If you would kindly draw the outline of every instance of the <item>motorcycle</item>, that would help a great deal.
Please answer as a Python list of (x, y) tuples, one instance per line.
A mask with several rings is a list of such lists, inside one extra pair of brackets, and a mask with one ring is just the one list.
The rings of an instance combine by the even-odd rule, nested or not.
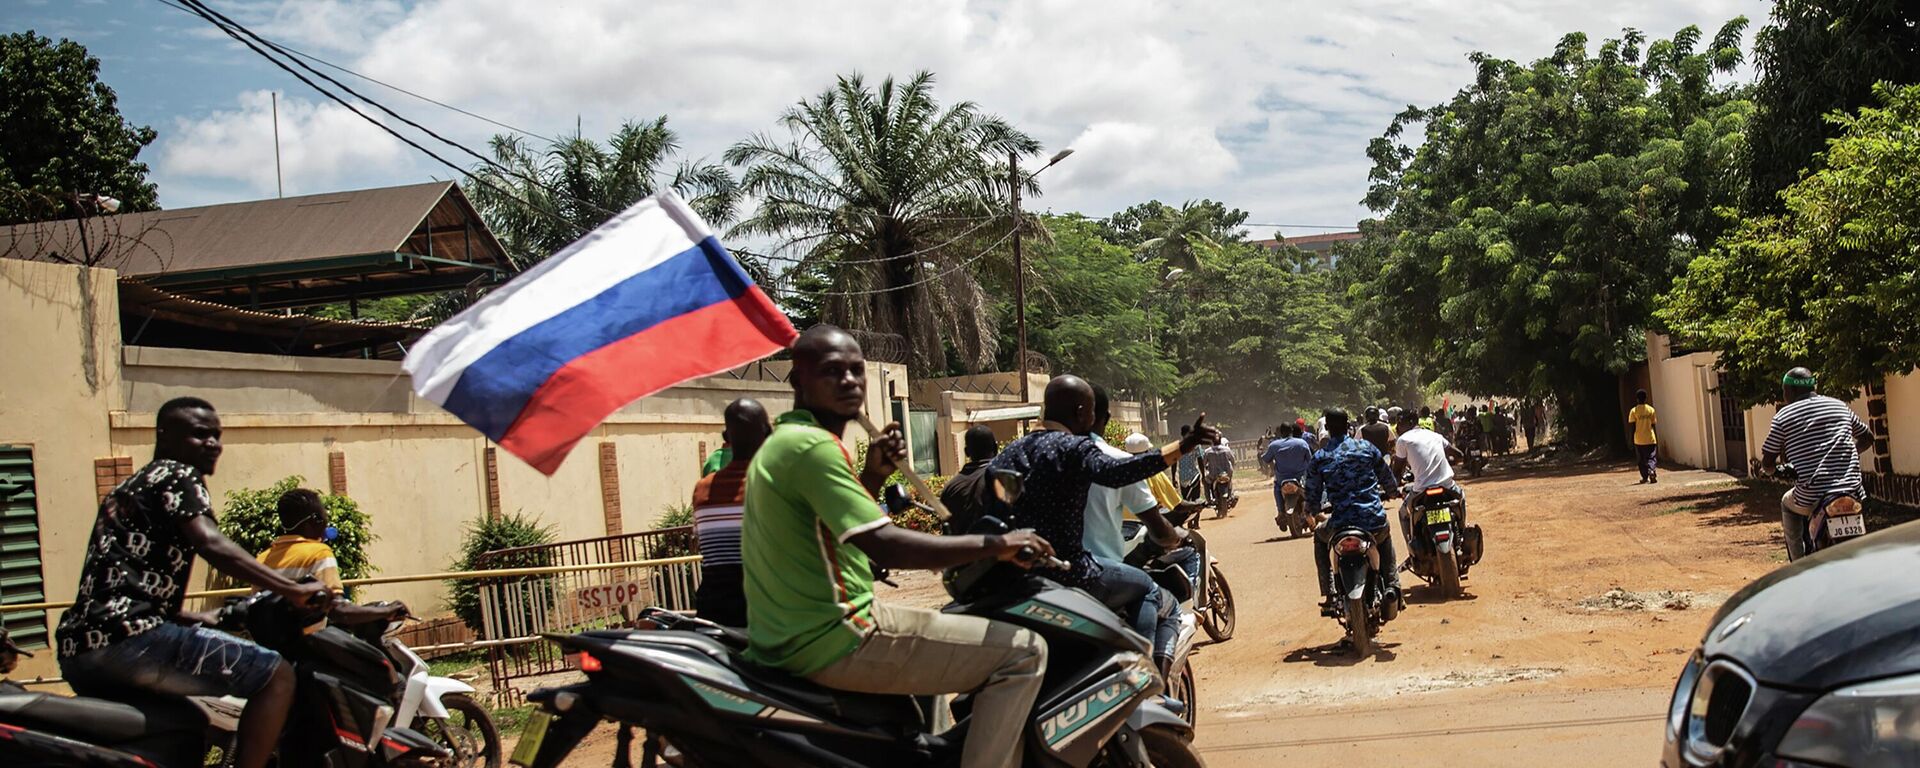
[(1290, 539), (1312, 534), (1317, 521), (1314, 516), (1306, 511), (1304, 500), (1304, 487), (1298, 478), (1287, 478), (1279, 481), (1280, 487), (1281, 507), (1277, 521), (1286, 531)]
[(1487, 440), (1484, 434), (1463, 439), (1459, 447), (1465, 458), (1465, 462), (1471, 477), (1477, 478), (1481, 477), (1489, 460), (1489, 455), (1485, 447)]
[(1409, 487), (1406, 493), (1410, 500), (1407, 531), (1410, 571), (1438, 589), (1443, 597), (1451, 599), (1463, 596), (1461, 582), (1471, 566), (1478, 563), (1483, 552), (1483, 538), (1479, 526), (1465, 524), (1465, 501), (1452, 489), (1442, 485), (1417, 490)]
[[(1344, 528), (1334, 532), (1329, 538), (1329, 549), (1334, 588), (1337, 596), (1334, 618), (1346, 629), (1346, 641), (1351, 647), (1356, 657), (1363, 658), (1370, 653), (1372, 639), (1383, 625), (1396, 617), (1400, 607), (1398, 598), (1388, 599), (1387, 582), (1374, 534), (1357, 528)], [(1384, 529), (1379, 535), (1391, 535)]]
[(1233, 488), (1233, 480), (1231, 474), (1208, 472), (1205, 482), (1205, 491), (1206, 505), (1214, 507), (1217, 511), (1215, 518), (1225, 517), (1237, 504), (1239, 500)]
[[(1181, 624), (1175, 642), (1172, 668), (1168, 670), (1168, 695), (1187, 704), (1182, 716), (1191, 724), (1197, 724), (1197, 681), (1190, 663), (1190, 655), (1197, 643), (1198, 629), (1203, 629), (1214, 642), (1224, 642), (1232, 637), (1235, 621), (1232, 593), (1217, 561), (1208, 554), (1204, 537), (1192, 528), (1182, 546), (1167, 551), (1153, 542), (1143, 526), (1136, 522), (1129, 522), (1124, 530), (1126, 536), (1124, 562), (1144, 570), (1175, 599), (1181, 614)], [(1185, 564), (1196, 555), (1204, 566), (1197, 575), (1188, 573)], [(1186, 523), (1186, 513), (1169, 513), (1169, 522), (1177, 526)]]
[[(1829, 494), (1816, 505), (1814, 512), (1806, 518), (1805, 544), (1808, 555), (1829, 548), (1845, 541), (1865, 535), (1868, 531), (1866, 526), (1863, 506), (1856, 494), (1840, 492)], [(1798, 479), (1797, 469), (1790, 463), (1783, 463), (1776, 468), (1774, 475), (1791, 482)], [(1790, 562), (1794, 557), (1789, 547), (1788, 555)]]
[[(232, 601), (219, 611), (218, 629), (244, 632), (263, 646), (274, 649), (294, 665), (297, 680), (293, 705), (279, 747), (279, 766), (324, 766), (328, 768), (439, 768), (454, 754), (421, 732), (399, 725), (394, 705), (408, 681), (379, 648), (361, 638), (301, 612), (276, 595), (261, 593)], [(0, 755), (8, 765), (167, 767), (203, 766), (212, 746), (230, 754), (232, 730), (245, 702), (231, 697), (129, 698), (123, 701), (35, 692), (0, 693)]]

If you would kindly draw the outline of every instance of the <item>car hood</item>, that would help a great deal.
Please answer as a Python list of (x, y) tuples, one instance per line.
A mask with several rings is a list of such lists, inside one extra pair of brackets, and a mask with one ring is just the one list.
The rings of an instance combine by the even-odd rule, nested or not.
[(1741, 589), (1727, 601), (1713, 619), (1702, 644), (1708, 658), (1728, 658), (1741, 664), (1759, 681), (1777, 686), (1821, 691), (1863, 679), (1920, 671), (1920, 521), (1886, 529), (1782, 567)]

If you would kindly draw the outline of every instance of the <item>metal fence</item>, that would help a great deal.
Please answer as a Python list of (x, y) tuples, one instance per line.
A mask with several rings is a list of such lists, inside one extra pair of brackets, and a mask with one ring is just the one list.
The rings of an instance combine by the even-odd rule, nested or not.
[(568, 671), (572, 665), (555, 645), (536, 641), (541, 633), (569, 633), (592, 629), (629, 626), (641, 608), (654, 606), (690, 611), (699, 581), (699, 561), (692, 554), (693, 535), (691, 526), (651, 531), (492, 551), (477, 559), (476, 570), (583, 566), (640, 560), (666, 560), (659, 564), (523, 576), (484, 578), (477, 584), (483, 621), (479, 639), (487, 650), (489, 671), (496, 700), (502, 706), (514, 703), (523, 695), (512, 681)]

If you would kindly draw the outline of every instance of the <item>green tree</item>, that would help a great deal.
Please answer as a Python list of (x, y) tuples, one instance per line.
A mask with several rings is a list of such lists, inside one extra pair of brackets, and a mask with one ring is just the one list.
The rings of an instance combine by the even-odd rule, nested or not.
[[(1162, 282), (1155, 265), (1140, 263), (1127, 248), (1102, 239), (1098, 223), (1077, 215), (1043, 217), (1050, 240), (1036, 244), (1031, 255), (1035, 280), (1029, 284), (1028, 319), (1030, 348), (1051, 360), (1060, 372), (1071, 372), (1113, 389), (1141, 393), (1170, 393), (1177, 379), (1171, 357), (1154, 340), (1156, 332), (1164, 341), (1165, 333), (1150, 315)], [(1011, 324), (1012, 312), (1001, 312), (1005, 322)], [(1164, 324), (1164, 311), (1157, 320)]]
[(678, 135), (667, 126), (667, 118), (661, 116), (650, 122), (626, 122), (602, 144), (578, 135), (553, 142), (543, 151), (534, 149), (523, 136), (497, 135), (489, 142), (493, 161), (506, 170), (489, 165), (476, 168), (474, 174), (487, 183), (467, 183), (465, 191), (520, 270), (557, 252), (638, 201), (661, 190), (671, 189), (712, 225), (719, 228), (733, 220), (739, 200), (737, 185), (725, 167), (700, 160), (673, 159), (679, 149)]
[(1301, 407), (1348, 406), (1374, 400), (1382, 391), (1369, 370), (1381, 352), (1358, 329), (1348, 305), (1340, 299), (1330, 271), (1300, 269), (1300, 256), (1240, 242), (1199, 249), (1196, 274), (1182, 278), (1175, 300), (1180, 306), (1171, 332), (1180, 355), (1181, 384), (1174, 400), (1174, 412), (1205, 410), (1211, 419), (1253, 430), (1287, 418)]
[[(483, 558), (487, 553), (499, 550), (529, 548), (553, 543), (556, 539), (555, 528), (518, 512), (495, 518), (483, 517), (468, 523), (463, 534), (460, 557), (450, 565), (453, 571), (545, 567), (553, 565), (551, 550), (535, 549), (508, 555)], [(502, 579), (464, 579), (448, 581), (449, 607), (476, 633), (484, 629), (484, 614), (479, 590), (490, 583), (523, 583), (522, 594), (535, 595), (553, 588), (553, 578), (549, 576), (527, 576)], [(525, 619), (525, 626), (533, 626), (531, 618), (539, 608), (535, 604), (524, 603), (519, 605), (494, 605), (495, 617), (501, 627), (509, 623), (509, 612), (516, 612)]]
[(1823, 386), (1835, 392), (1852, 389), (1920, 366), (1920, 84), (1896, 88), (1885, 84), (1874, 88), (1880, 107), (1862, 108), (1856, 116), (1838, 113), (1830, 118), (1839, 136), (1817, 160), (1816, 170), (1782, 192), (1783, 214), (1747, 220), (1709, 255), (1698, 258), (1663, 301), (1659, 315), (1681, 339), (1719, 351), (1723, 391), (1749, 405), (1778, 397), (1778, 377), (1791, 366), (1806, 365), (1820, 374)]
[(1908, 0), (1775, 0), (1769, 23), (1757, 33), (1754, 60), (1761, 75), (1752, 94), (1757, 107), (1750, 136), (1751, 152), (1747, 169), (1751, 182), (1747, 203), (1749, 210), (1777, 214), (1785, 209), (1778, 194), (1799, 178), (1838, 130), (1825, 116), (1837, 111), (1848, 112), (1873, 104), (1872, 85), (1883, 80), (1903, 85), (1920, 82), (1920, 5)]
[[(1694, 26), (1649, 46), (1637, 30), (1603, 42), (1592, 56), (1581, 33), (1565, 36), (1551, 56), (1526, 65), (1475, 53), (1476, 80), (1444, 105), (1404, 112), (1368, 150), (1375, 164), (1367, 203), (1383, 217), (1367, 234), (1386, 251), (1378, 274), (1356, 297), (1379, 303), (1400, 343), (1422, 355), (1423, 374), (1442, 386), (1472, 393), (1556, 397), (1568, 438), (1577, 444), (1618, 443), (1618, 376), (1644, 354), (1643, 334), (1654, 301), (1683, 267), (1732, 223), (1724, 212), (1740, 198), (1738, 167), (1750, 105), (1738, 88), (1715, 85), (1714, 76), (1737, 66), (1744, 19), (1734, 19), (1704, 48)], [(1424, 139), (1411, 147), (1400, 140), (1405, 129), (1424, 123)]]
[(65, 40), (56, 43), (31, 31), (0, 35), (0, 125), (0, 226), (84, 215), (78, 195), (96, 194), (119, 199), (122, 213), (156, 209), (156, 187), (146, 180), (147, 166), (136, 159), (141, 150), (157, 138), (152, 128), (130, 124), (117, 110), (115, 91), (98, 80), (100, 61), (75, 42)]
[(1175, 209), (1156, 200), (1128, 208), (1105, 221), (1103, 234), (1114, 242), (1136, 248), (1143, 259), (1156, 261), (1167, 266), (1191, 270), (1198, 268), (1196, 253), (1199, 249), (1242, 240), (1241, 228), (1248, 217), (1248, 213), (1211, 200), (1189, 201)]
[[(1010, 234), (1008, 157), (1036, 153), (1038, 142), (969, 101), (941, 108), (933, 95), (933, 75), (923, 72), (900, 84), (888, 77), (873, 89), (858, 75), (842, 76), (835, 86), (784, 111), (779, 123), (791, 133), (785, 141), (758, 133), (726, 153), (726, 161), (742, 168), (741, 189), (760, 200), (758, 209), (733, 230), (739, 236), (776, 239), (775, 254), (786, 256), (798, 271), (824, 278), (830, 288), (816, 295), (820, 319), (856, 328), (902, 335), (908, 343), (914, 374), (940, 373), (947, 368), (946, 345), (951, 345), (965, 370), (976, 371), (993, 364), (998, 346), (989, 296), (978, 275), (1006, 269), (1000, 246)], [(1039, 193), (1030, 178), (1019, 180), (1026, 195)]]

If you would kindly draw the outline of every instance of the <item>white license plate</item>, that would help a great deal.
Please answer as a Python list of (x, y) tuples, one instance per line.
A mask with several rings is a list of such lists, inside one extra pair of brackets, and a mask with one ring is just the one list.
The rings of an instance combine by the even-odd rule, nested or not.
[(542, 711), (536, 711), (531, 714), (523, 727), (519, 741), (509, 759), (510, 765), (524, 767), (532, 765), (537, 757), (550, 723), (554, 719), (552, 715)]
[(1838, 516), (1830, 518), (1827, 525), (1828, 534), (1835, 539), (1855, 537), (1864, 535), (1867, 531), (1864, 521), (1864, 515), (1856, 514), (1854, 515)]

